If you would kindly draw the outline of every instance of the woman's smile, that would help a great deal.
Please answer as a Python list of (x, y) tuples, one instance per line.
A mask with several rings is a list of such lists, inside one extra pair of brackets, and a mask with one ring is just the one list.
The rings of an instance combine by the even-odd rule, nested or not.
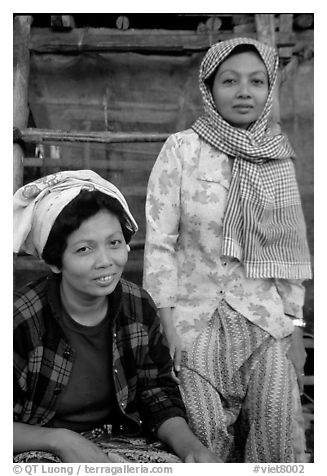
[(101, 285), (105, 285), (105, 286), (109, 284), (114, 280), (115, 274), (106, 274), (108, 275), (103, 275), (96, 278), (95, 277), (95, 281)]

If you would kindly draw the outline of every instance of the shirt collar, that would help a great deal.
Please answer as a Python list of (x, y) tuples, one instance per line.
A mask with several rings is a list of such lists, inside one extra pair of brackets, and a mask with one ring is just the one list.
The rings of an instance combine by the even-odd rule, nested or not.
[[(47, 295), (49, 304), (52, 312), (55, 319), (59, 322), (61, 321), (62, 312), (63, 308), (60, 296), (60, 290), (61, 274), (52, 273), (51, 275), (47, 276)], [(120, 311), (122, 303), (122, 286), (120, 281), (119, 281), (114, 291), (108, 296), (109, 302), (108, 308), (110, 316), (113, 322), (115, 321)]]

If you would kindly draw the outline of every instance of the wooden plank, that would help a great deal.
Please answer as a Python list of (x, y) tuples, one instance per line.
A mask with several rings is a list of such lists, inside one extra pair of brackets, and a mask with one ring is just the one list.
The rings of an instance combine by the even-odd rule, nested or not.
[[(28, 87), (30, 67), (30, 54), (28, 49), (32, 20), (31, 16), (18, 15), (14, 18), (13, 41), (14, 43), (13, 58), (13, 119), (14, 127), (21, 129), (27, 126), (29, 113), (28, 104)], [(23, 184), (23, 161), (24, 153), (20, 143), (14, 143), (13, 148), (13, 186), (14, 192)]]
[[(204, 51), (216, 42), (232, 38), (236, 35), (232, 30), (222, 30), (214, 31), (205, 29), (198, 32), (186, 30), (140, 30), (130, 29), (123, 31), (110, 28), (74, 28), (70, 31), (62, 32), (54, 31), (49, 28), (40, 28), (36, 27), (31, 30), (30, 49), (36, 53), (79, 53), (83, 51), (116, 51), (120, 52), (129, 51), (185, 52), (192, 51)], [(260, 35), (267, 35), (271, 30), (271, 23), (274, 19), (274, 15), (268, 14), (255, 14), (254, 18), (256, 25), (260, 18)], [(274, 32), (276, 44), (282, 44), (283, 35), (276, 31)], [(308, 33), (313, 38), (313, 30), (303, 30), (300, 34)], [(255, 38), (257, 33), (250, 31), (247, 36)], [(298, 32), (293, 32), (295, 37), (299, 36)], [(216, 15), (220, 18), (225, 15)]]
[[(46, 28), (33, 28), (30, 43), (30, 50), (36, 53), (79, 53), (83, 51), (114, 51), (118, 52), (129, 51), (183, 52), (192, 51), (205, 51), (213, 44), (219, 41), (231, 38), (234, 36), (232, 31), (219, 31), (205, 30), (198, 32), (191, 31), (165, 30), (136, 30), (130, 29), (122, 32), (118, 30), (106, 28), (76, 28), (70, 31), (64, 33), (56, 32)], [(255, 33), (251, 36), (255, 37)]]
[(99, 132), (89, 132), (52, 130), (46, 129), (28, 128), (20, 131), (20, 134), (23, 141), (27, 143), (44, 143), (65, 142), (110, 143), (125, 143), (148, 142), (162, 142), (167, 139), (170, 133), (149, 133), (133, 132), (129, 133), (117, 132), (116, 133), (107, 131)]
[[(92, 168), (96, 167), (96, 169), (100, 170), (106, 170), (123, 172), (129, 172), (137, 166), (136, 163), (140, 166), (140, 162), (134, 159), (126, 159), (125, 156), (118, 162), (117, 160), (113, 161), (112, 159), (90, 159), (89, 165), (83, 168)], [(47, 169), (56, 168), (62, 164), (58, 164), (58, 159), (54, 159), (50, 157), (39, 158), (35, 157), (24, 157), (24, 167), (47, 167)], [(76, 164), (73, 159), (64, 161), (65, 166), (76, 167)], [(148, 157), (144, 156), (143, 161), (148, 160)], [(158, 154), (154, 154), (154, 160), (157, 155)], [(150, 165), (153, 165), (152, 161)]]
[[(197, 33), (193, 31), (165, 30), (138, 30), (130, 29), (123, 31), (107, 28), (75, 28), (70, 31), (60, 32), (45, 28), (31, 28), (30, 50), (35, 53), (50, 54), (78, 53), (91, 51), (102, 52), (140, 52), (144, 51), (181, 53), (206, 51), (212, 45), (218, 42), (235, 37), (235, 31), (223, 30), (200, 29)], [(274, 20), (274, 15), (264, 14), (257, 14), (255, 18), (255, 25), (259, 20), (261, 38), (274, 36), (273, 41), (279, 45), (283, 45), (283, 33), (272, 31)], [(256, 31), (248, 31), (247, 36), (253, 38), (257, 37)], [(313, 30), (304, 30), (301, 35), (306, 33), (313, 38)], [(300, 35), (294, 32), (294, 40)]]

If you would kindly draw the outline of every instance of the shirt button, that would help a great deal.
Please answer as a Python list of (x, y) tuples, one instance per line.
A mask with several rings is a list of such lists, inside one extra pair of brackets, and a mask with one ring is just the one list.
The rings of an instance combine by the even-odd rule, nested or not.
[(121, 407), (124, 407), (125, 405), (123, 401), (121, 404)]
[(227, 262), (225, 261), (221, 264), (223, 264), (223, 266), (227, 266)]
[(225, 291), (221, 290), (219, 292), (221, 295), (225, 293), (223, 292)]
[(54, 394), (57, 395), (61, 392), (61, 387), (56, 387), (54, 390)]
[(114, 369), (114, 373), (117, 374), (118, 372), (118, 370), (116, 369)]
[(65, 359), (69, 359), (70, 355), (70, 351), (68, 350), (64, 351), (64, 355), (63, 353)]

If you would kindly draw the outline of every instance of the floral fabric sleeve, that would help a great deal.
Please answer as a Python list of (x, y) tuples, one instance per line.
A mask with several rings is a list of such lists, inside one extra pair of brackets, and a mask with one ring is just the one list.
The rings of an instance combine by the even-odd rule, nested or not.
[(143, 286), (150, 294), (158, 307), (173, 307), (176, 299), (177, 281), (176, 244), (179, 232), (180, 210), (180, 196), (181, 162), (178, 152), (179, 146), (175, 137), (171, 135), (164, 145), (157, 159), (150, 175), (147, 192), (146, 207), (146, 223), (147, 227), (144, 257), (144, 279)]

